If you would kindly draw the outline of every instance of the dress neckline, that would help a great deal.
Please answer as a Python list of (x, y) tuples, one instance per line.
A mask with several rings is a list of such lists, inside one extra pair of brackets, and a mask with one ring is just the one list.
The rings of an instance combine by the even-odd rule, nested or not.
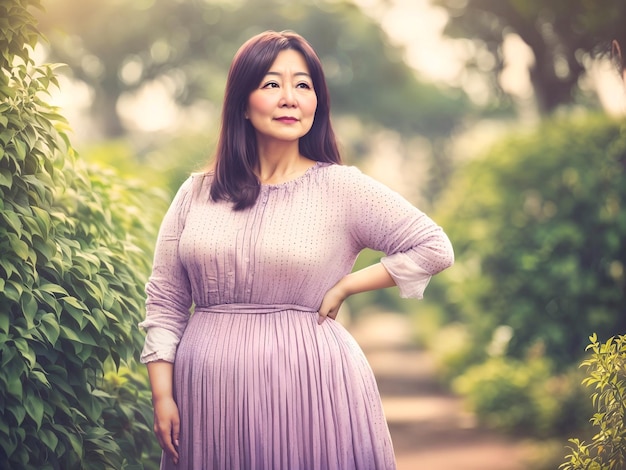
[(306, 178), (308, 178), (311, 173), (316, 169), (322, 166), (322, 162), (316, 161), (313, 165), (308, 168), (305, 172), (298, 176), (294, 178), (280, 183), (270, 184), (264, 183), (260, 183), (261, 188), (265, 188), (272, 189), (280, 188), (292, 186), (300, 182)]

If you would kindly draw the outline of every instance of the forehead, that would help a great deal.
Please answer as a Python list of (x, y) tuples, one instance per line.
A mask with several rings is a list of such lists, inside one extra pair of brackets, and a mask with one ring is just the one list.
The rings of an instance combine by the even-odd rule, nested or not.
[(268, 74), (282, 72), (287, 72), (305, 74), (309, 75), (309, 69), (303, 54), (298, 51), (290, 49), (280, 51), (268, 70)]

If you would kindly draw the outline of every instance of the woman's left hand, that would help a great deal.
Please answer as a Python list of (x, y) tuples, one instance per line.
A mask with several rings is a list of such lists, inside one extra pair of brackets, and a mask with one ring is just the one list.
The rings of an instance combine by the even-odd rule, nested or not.
[(329, 317), (335, 320), (343, 302), (348, 296), (347, 292), (341, 287), (341, 280), (337, 284), (327, 291), (322, 301), (319, 311), (318, 324), (322, 324), (328, 316)]
[(327, 317), (335, 319), (344, 300), (351, 295), (363, 292), (394, 286), (395, 282), (384, 266), (380, 262), (363, 269), (351, 273), (342, 278), (339, 282), (326, 292), (318, 312), (319, 313), (318, 324), (322, 324)]

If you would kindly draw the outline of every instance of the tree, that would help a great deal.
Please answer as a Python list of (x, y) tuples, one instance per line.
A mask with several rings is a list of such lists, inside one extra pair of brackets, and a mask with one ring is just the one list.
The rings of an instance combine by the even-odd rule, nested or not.
[(67, 125), (60, 113), (43, 100), (51, 86), (57, 84), (53, 66), (37, 66), (31, 54), (40, 37), (30, 10), (39, 6), (39, 0), (0, 0), (0, 313), (0, 467), (27, 469), (118, 469), (147, 460), (145, 454), (153, 445), (149, 396), (133, 387), (133, 371), (143, 339), (136, 325), (142, 319), (143, 289), (151, 257), (139, 234), (156, 232), (146, 207), (145, 188), (134, 188), (111, 172), (85, 168), (77, 159), (66, 134)]
[(626, 44), (626, 30), (623, 25), (626, 20), (626, 2), (611, 0), (599, 0), (591, 2), (584, 0), (465, 0), (434, 0), (434, 4), (444, 7), (451, 16), (445, 31), (449, 36), (457, 38), (468, 38), (479, 44), (479, 50), (485, 49), (495, 58), (495, 65), (490, 72), (490, 79), (495, 90), (499, 88), (498, 76), (503, 69), (504, 61), (502, 45), (506, 34), (517, 33), (533, 51), (535, 63), (530, 72), (531, 79), (539, 109), (544, 113), (549, 114), (560, 106), (570, 104), (575, 101), (580, 91), (580, 79), (584, 75), (589, 58), (600, 50), (609, 52), (611, 40), (617, 40), (622, 44)]
[(326, 67), (335, 114), (357, 114), (360, 118), (407, 133), (439, 136), (448, 135), (459, 122), (467, 103), (459, 92), (444, 90), (418, 80), (413, 72), (401, 60), (400, 51), (390, 46), (380, 27), (352, 3), (345, 1), (334, 2), (263, 0), (231, 3), (189, 0), (178, 1), (158, 0), (148, 3), (93, 0), (82, 1), (56, 0), (41, 17), (42, 29), (50, 39), (51, 58), (68, 64), (75, 78), (88, 84), (94, 92), (92, 115), (100, 118), (103, 134), (109, 137), (123, 134), (125, 130), (115, 109), (122, 94), (136, 90), (150, 80), (165, 80), (178, 104), (189, 105), (201, 99), (220, 104), (227, 70), (237, 48), (253, 34), (269, 29), (293, 29), (305, 36), (315, 47)]

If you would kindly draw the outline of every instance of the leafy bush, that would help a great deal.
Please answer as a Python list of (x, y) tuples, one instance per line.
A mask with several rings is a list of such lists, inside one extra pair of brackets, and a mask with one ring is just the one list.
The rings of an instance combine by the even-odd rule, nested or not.
[(562, 429), (578, 428), (581, 424), (580, 414), (585, 404), (579, 374), (572, 373), (553, 376), (550, 361), (542, 356), (528, 358), (524, 361), (502, 357), (492, 357), (482, 364), (471, 367), (453, 381), (453, 389), (464, 396), (471, 410), (484, 425), (511, 433), (549, 436)]
[[(37, 0), (0, 0), (0, 251), (0, 426), (0, 468), (25, 469), (100, 469), (141, 468), (142, 456), (155, 444), (150, 432), (151, 422), (148, 391), (132, 389), (141, 381), (125, 370), (133, 368), (143, 339), (135, 324), (143, 317), (143, 285), (147, 276), (151, 256), (138, 234), (154, 235), (156, 231), (146, 211), (146, 196), (141, 188), (134, 189), (110, 172), (88, 172), (77, 160), (66, 133), (66, 123), (58, 111), (42, 100), (51, 84), (57, 84), (52, 66), (36, 66), (30, 56), (39, 37), (28, 8), (39, 5)], [(114, 376), (134, 378), (115, 388)]]
[(617, 470), (626, 468), (626, 335), (612, 337), (602, 345), (595, 334), (589, 338), (591, 343), (586, 349), (592, 351), (591, 357), (582, 362), (581, 366), (586, 367), (588, 374), (582, 383), (595, 390), (591, 397), (596, 412), (591, 419), (592, 425), (597, 427), (597, 432), (588, 444), (584, 441), (577, 438), (570, 439), (571, 445), (571, 454), (567, 455), (566, 460), (559, 468), (563, 470)]
[(518, 133), (505, 139), (482, 157), (470, 162), (458, 171), (435, 217), (450, 234), (457, 256), (456, 267), (443, 273), (426, 301), (439, 306), (448, 321), (459, 321), (467, 326), (478, 357), (498, 326), (508, 326), (514, 331), (507, 350), (508, 356), (522, 360), (529, 351), (537, 347), (543, 348), (558, 372), (578, 364), (591, 331), (607, 336), (626, 329), (626, 141), (624, 123), (604, 117), (586, 115), (545, 121), (538, 129)]
[[(455, 267), (439, 275), (425, 301), (428, 309), (439, 309), (439, 323), (453, 325), (466, 339), (447, 347), (447, 338), (443, 335), (439, 356), (442, 376), (448, 380), (457, 377), (455, 388), (467, 397), (469, 405), (483, 422), (501, 429), (533, 435), (561, 435), (585, 425), (579, 418), (589, 406), (578, 384), (580, 380), (576, 370), (591, 331), (607, 336), (626, 329), (626, 156), (626, 130), (623, 123), (604, 116), (579, 116), (544, 121), (540, 128), (521, 131), (504, 139), (484, 155), (459, 169), (435, 216), (451, 237), (457, 255)], [(513, 332), (500, 354), (492, 354), (493, 339), (502, 327)]]

